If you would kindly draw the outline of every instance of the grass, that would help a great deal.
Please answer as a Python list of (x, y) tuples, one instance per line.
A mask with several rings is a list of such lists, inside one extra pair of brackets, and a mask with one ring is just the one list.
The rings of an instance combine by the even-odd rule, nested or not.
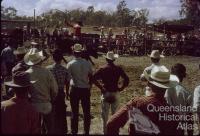
[[(120, 94), (120, 106), (121, 106), (127, 102), (133, 97), (144, 95), (144, 89), (145, 85), (139, 80), (140, 75), (143, 71), (143, 69), (151, 64), (150, 58), (145, 56), (143, 57), (120, 57), (115, 63), (123, 68), (129, 77), (130, 79), (130, 83), (128, 87), (122, 92)], [(200, 57), (180, 56), (173, 57), (175, 56), (172, 57), (168, 57), (164, 58), (161, 60), (161, 64), (165, 65), (166, 67), (170, 69), (173, 64), (177, 63), (181, 63), (185, 65), (187, 69), (187, 76), (185, 80), (184, 79), (183, 84), (192, 94), (194, 89), (197, 85), (200, 85), (200, 69), (199, 71), (198, 66), (200, 63)], [(92, 119), (91, 128), (91, 134), (102, 134), (103, 128), (102, 130), (101, 112), (100, 91), (97, 87), (93, 85), (91, 92), (91, 113), (94, 118)], [(105, 60), (103, 57), (99, 57), (99, 58), (94, 60), (95, 64), (95, 69), (97, 69), (104, 64), (105, 64)], [(83, 133), (83, 122), (82, 118), (80, 118), (79, 129), (80, 133)], [(122, 134), (127, 134), (127, 126), (128, 128), (127, 124), (121, 131)], [(44, 62), (44, 65), (47, 65), (53, 63), (51, 58)], [(68, 61), (72, 59), (71, 57), (65, 57)], [(68, 117), (68, 124), (70, 127), (70, 122)], [(68, 106), (71, 105), (67, 101)], [(82, 113), (82, 109), (80, 109), (80, 113)], [(70, 107), (69, 106), (68, 111), (70, 111)]]

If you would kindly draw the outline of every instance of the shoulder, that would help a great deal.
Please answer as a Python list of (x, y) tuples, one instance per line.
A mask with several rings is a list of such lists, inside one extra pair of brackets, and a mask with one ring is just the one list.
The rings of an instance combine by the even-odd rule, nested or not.
[(126, 106), (130, 107), (134, 107), (139, 108), (145, 106), (146, 106), (152, 102), (153, 102), (153, 101), (151, 97), (141, 96), (143, 97), (139, 97), (131, 98), (133, 99), (129, 101), (126, 105)]

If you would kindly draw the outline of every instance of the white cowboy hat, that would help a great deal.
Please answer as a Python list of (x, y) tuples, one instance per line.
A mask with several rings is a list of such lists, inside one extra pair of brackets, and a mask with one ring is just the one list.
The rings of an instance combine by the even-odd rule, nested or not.
[(161, 58), (164, 58), (165, 56), (161, 54), (160, 54), (159, 50), (152, 50), (151, 54), (149, 55), (148, 56), (152, 58), (159, 58), (157, 59)]
[(105, 58), (110, 60), (114, 60), (120, 57), (119, 56), (118, 54), (114, 54), (114, 52), (110, 51), (108, 53), (107, 51), (106, 57), (104, 54), (103, 58), (104, 56)]
[(178, 84), (179, 80), (177, 76), (173, 75), (171, 75), (168, 69), (164, 66), (155, 66), (151, 71), (151, 73), (149, 74), (145, 71), (144, 70), (144, 75), (145, 77), (148, 81), (149, 82), (154, 85), (161, 88), (167, 88), (165, 89), (169, 88), (174, 87)]
[(80, 44), (76, 43), (78, 44), (74, 44), (73, 49), (73, 51), (79, 53), (77, 52), (81, 52), (84, 51), (84, 47)]
[(17, 50), (14, 50), (14, 54), (16, 55), (25, 54), (27, 53), (27, 49), (26, 51), (25, 47), (18, 47)]
[(45, 59), (47, 57), (44, 56), (42, 51), (40, 51), (36, 48), (31, 48), (29, 52), (25, 54), (27, 55), (24, 56), (24, 61), (26, 64), (31, 66), (39, 63)]

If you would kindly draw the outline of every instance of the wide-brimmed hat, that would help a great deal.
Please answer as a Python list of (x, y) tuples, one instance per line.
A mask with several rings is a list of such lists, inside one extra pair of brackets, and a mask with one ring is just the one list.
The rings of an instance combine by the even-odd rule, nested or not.
[(151, 54), (149, 55), (148, 56), (152, 58), (158, 58), (156, 59), (164, 58), (164, 55), (160, 54), (159, 50), (152, 50)]
[(25, 54), (27, 55), (24, 56), (24, 61), (26, 64), (32, 66), (30, 65), (35, 65), (39, 63), (45, 59), (47, 57), (44, 56), (42, 51), (40, 51), (36, 48), (31, 48), (29, 52)]
[(105, 56), (105, 58), (110, 60), (114, 60), (120, 57), (119, 56), (118, 54), (114, 54), (114, 52), (110, 51), (109, 52), (108, 51), (106, 55), (103, 55), (104, 58)]
[(38, 43), (33, 41), (32, 43), (31, 41), (31, 45), (38, 45)]
[(178, 84), (179, 80), (178, 77), (175, 75), (170, 74), (170, 71), (164, 66), (155, 66), (151, 71), (151, 73), (146, 73), (148, 72), (144, 71), (144, 75), (145, 77), (148, 81), (149, 82), (154, 85), (160, 88), (167, 88), (165, 89), (174, 87)]
[(18, 72), (13, 73), (12, 78), (9, 78), (5, 79), (5, 85), (12, 87), (18, 87), (16, 88), (23, 87), (27, 87), (36, 82), (37, 81), (31, 81), (30, 79), (30, 75), (26, 72), (20, 71), (16, 71)]
[(25, 47), (18, 47), (17, 50), (14, 50), (14, 54), (17, 55), (26, 54), (27, 53), (27, 49), (26, 51)]
[(77, 43), (78, 44), (74, 44), (73, 48), (72, 48), (74, 52), (78, 52), (77, 53), (81, 52), (85, 50), (83, 46), (82, 45)]

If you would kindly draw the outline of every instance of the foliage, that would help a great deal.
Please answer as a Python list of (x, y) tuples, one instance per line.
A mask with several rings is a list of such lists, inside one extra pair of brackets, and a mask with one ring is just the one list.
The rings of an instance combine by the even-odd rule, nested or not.
[(181, 8), (180, 13), (181, 16), (185, 16), (188, 21), (191, 24), (199, 27), (200, 25), (200, 0), (180, 0), (181, 4)]
[[(86, 11), (80, 8), (72, 10), (69, 10), (61, 11), (57, 9), (52, 9), (46, 12), (41, 14), (41, 15), (36, 17), (36, 24), (42, 26), (50, 25), (51, 26), (63, 26), (65, 21), (65, 20), (69, 22), (82, 21), (85, 25), (102, 26), (100, 25), (109, 26), (119, 26), (123, 27), (124, 26), (128, 26), (137, 25), (142, 26), (146, 24), (148, 20), (148, 15), (149, 13), (147, 9), (141, 9), (137, 11), (133, 10), (132, 10), (128, 8), (125, 0), (121, 0), (123, 1), (120, 1), (116, 8), (117, 8), (117, 10), (111, 12), (102, 10), (96, 11), (95, 10), (93, 6), (89, 6)], [(33, 19), (33, 17), (21, 16), (17, 16), (17, 10), (13, 7), (3, 8), (5, 7), (1, 6), (1, 18), (4, 19)]]

